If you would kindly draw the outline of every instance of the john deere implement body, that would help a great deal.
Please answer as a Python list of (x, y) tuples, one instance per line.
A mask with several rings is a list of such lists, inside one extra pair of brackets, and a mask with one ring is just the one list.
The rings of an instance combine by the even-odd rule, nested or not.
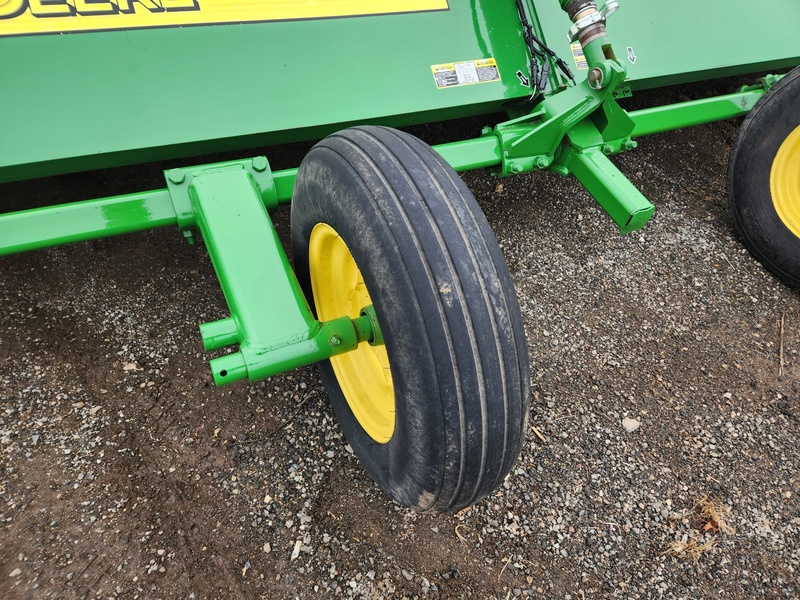
[[(190, 242), (199, 234), (211, 257), (231, 315), (199, 327), (206, 350), (232, 349), (209, 363), (217, 385), (262, 378), (315, 362), (351, 446), (373, 478), (395, 501), (427, 511), (455, 511), (486, 497), (511, 470), (523, 441), (528, 410), (529, 368), (521, 317), (510, 275), (483, 214), (457, 172), (486, 167), (500, 177), (537, 169), (577, 177), (624, 233), (644, 227), (655, 209), (607, 157), (636, 147), (637, 136), (746, 115), (730, 159), (729, 190), (734, 219), (747, 247), (767, 268), (792, 286), (800, 283), (800, 5), (793, 0), (693, 2), (562, 0), (326, 0), (226, 2), (219, 0), (0, 0), (0, 182), (224, 151), (239, 150), (241, 160), (166, 170), (163, 189), (0, 214), (0, 256), (163, 226), (176, 226)], [(625, 111), (616, 101), (643, 88), (764, 71), (752, 85), (726, 95), (636, 111)], [(432, 147), (392, 127), (500, 112), (509, 117), (477, 138)], [(298, 168), (272, 172), (267, 157), (248, 154), (249, 147), (320, 138)], [(291, 201), (293, 269), (272, 225), (269, 211)], [(8, 210), (9, 199), (0, 194), (0, 210)]]

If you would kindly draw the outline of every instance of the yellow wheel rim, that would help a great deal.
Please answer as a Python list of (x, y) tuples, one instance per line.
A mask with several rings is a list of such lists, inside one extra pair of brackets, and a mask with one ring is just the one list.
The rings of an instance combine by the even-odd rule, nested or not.
[[(378, 443), (387, 443), (392, 436), (395, 425), (395, 406), (391, 372), (385, 346), (372, 346), (363, 341), (356, 350), (331, 358), (332, 367), (346, 399), (354, 415), (367, 434)], [(326, 321), (344, 316), (359, 318), (360, 310), (372, 302), (360, 271), (346, 244), (334, 229), (325, 223), (315, 225), (309, 243), (309, 261), (312, 290), (318, 319)]]
[(784, 224), (796, 237), (800, 238), (800, 125), (783, 141), (777, 152), (771, 168), (770, 177), (770, 189), (774, 207), (779, 217)]

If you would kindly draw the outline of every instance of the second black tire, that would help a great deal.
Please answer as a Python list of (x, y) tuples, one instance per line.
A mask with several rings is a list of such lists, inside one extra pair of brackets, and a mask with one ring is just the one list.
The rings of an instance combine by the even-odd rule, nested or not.
[(792, 286), (800, 288), (800, 66), (782, 78), (760, 98), (743, 122), (731, 151), (728, 172), (728, 193), (736, 227), (748, 249), (766, 268)]

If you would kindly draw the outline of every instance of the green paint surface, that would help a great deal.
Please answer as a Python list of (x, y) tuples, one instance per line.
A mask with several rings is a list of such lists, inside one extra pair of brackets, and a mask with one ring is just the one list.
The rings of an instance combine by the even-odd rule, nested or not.
[[(264, 145), (273, 142), (318, 137), (352, 123), (377, 122), (407, 124), (496, 111), (508, 100), (528, 95), (515, 73), (529, 64), (514, 1), (473, 0), (452, 2), (446, 11), (331, 19), (13, 37), (0, 37), (0, 133), (0, 182), (115, 165)], [(500, 80), (438, 90), (431, 68), (435, 64), (491, 58), (499, 63)]]

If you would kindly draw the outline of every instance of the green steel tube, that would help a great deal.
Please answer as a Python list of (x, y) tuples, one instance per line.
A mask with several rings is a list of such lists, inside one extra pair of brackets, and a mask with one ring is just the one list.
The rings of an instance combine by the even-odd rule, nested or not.
[(632, 134), (635, 137), (668, 131), (695, 125), (724, 120), (744, 115), (748, 113), (765, 92), (763, 88), (759, 88), (722, 96), (690, 101), (669, 105), (634, 111), (628, 113), (636, 125)]
[(223, 319), (208, 323), (203, 323), (199, 327), (205, 351), (211, 351), (223, 348), (238, 343), (240, 338), (237, 325), (233, 317)]
[(573, 152), (568, 168), (618, 225), (622, 234), (637, 230), (645, 225), (654, 212), (654, 207), (647, 199), (617, 168), (599, 149), (592, 149), (581, 152)]
[(502, 150), (499, 139), (493, 135), (474, 139), (438, 145), (432, 147), (458, 172), (496, 166), (502, 163)]
[(220, 386), (246, 379), (255, 381), (303, 366), (312, 364), (356, 349), (362, 335), (368, 338), (372, 335), (369, 320), (355, 322), (346, 316), (318, 325), (315, 333), (311, 333), (311, 337), (277, 343), (270, 347), (250, 343), (241, 345), (239, 351), (209, 361), (210, 366), (216, 385)]
[(0, 215), (0, 256), (56, 246), (74, 242), (90, 240), (177, 224), (177, 219), (170, 195), (166, 190), (146, 192), (33, 209)]
[(280, 204), (286, 204), (290, 203), (298, 169), (296, 168), (292, 168), (279, 171), (273, 172), (273, 176), (277, 193), (277, 199)]

